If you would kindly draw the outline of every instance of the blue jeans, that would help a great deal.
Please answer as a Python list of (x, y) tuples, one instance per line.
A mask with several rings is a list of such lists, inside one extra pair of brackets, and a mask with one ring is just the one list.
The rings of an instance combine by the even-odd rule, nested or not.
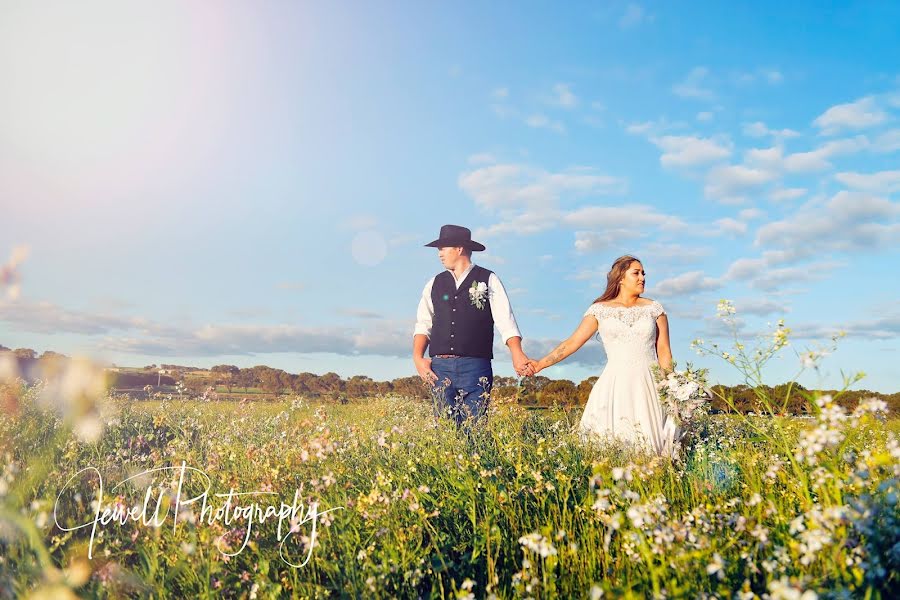
[(458, 427), (471, 418), (472, 422), (478, 421), (487, 411), (493, 380), (491, 360), (486, 358), (465, 357), (455, 358), (434, 358), (431, 362), (432, 371), (438, 376), (438, 380), (432, 387), (433, 412), (436, 417), (445, 416), (452, 418)]

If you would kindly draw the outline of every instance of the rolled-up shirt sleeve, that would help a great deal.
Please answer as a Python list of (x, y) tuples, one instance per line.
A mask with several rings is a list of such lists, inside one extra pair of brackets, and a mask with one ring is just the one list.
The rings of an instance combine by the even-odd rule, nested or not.
[(434, 278), (431, 278), (426, 284), (424, 288), (418, 305), (416, 322), (414, 330), (414, 335), (420, 334), (424, 335), (430, 339), (430, 337), (433, 321), (434, 311), (431, 298), (431, 294)]
[(499, 278), (495, 273), (491, 273), (488, 283), (491, 311), (494, 322), (500, 334), (505, 345), (508, 339), (512, 337), (522, 337), (521, 333), (517, 325), (507, 293)]

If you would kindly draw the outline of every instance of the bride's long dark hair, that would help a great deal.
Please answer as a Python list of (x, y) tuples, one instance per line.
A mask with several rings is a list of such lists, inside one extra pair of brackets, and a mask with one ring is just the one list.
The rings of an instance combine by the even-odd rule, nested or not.
[(607, 287), (603, 294), (594, 301), (594, 303), (615, 299), (618, 295), (621, 281), (627, 272), (632, 262), (640, 262), (639, 258), (629, 255), (624, 255), (615, 260), (607, 276)]

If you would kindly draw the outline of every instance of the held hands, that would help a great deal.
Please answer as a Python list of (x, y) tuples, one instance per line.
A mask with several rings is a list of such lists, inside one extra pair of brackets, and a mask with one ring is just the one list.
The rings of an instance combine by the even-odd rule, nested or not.
[(522, 354), (520, 357), (516, 357), (513, 362), (515, 370), (520, 377), (530, 377), (536, 375), (541, 369), (537, 361), (533, 359), (529, 359), (526, 355)]
[(540, 366), (539, 361), (533, 359), (529, 359), (526, 368), (525, 376), (534, 376), (544, 368)]
[(520, 377), (533, 375), (530, 365), (532, 361), (523, 353), (513, 356), (513, 365), (516, 372)]

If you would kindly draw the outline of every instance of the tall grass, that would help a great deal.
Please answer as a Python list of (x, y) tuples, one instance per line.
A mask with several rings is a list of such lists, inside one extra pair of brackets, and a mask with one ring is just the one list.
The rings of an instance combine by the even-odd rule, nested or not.
[[(159, 397), (154, 403), (103, 397), (90, 404), (87, 384), (75, 386), (80, 408), (67, 411), (46, 400), (50, 386), (25, 387), (20, 381), (6, 383), (1, 392), (9, 409), (0, 418), (0, 551), (0, 598), (37, 597), (296, 597), (551, 598), (590, 597), (891, 598), (900, 593), (899, 421), (884, 421), (884, 405), (869, 400), (848, 413), (827, 396), (814, 398), (815, 419), (803, 420), (772, 416), (717, 415), (694, 424), (677, 460), (663, 459), (610, 443), (581, 441), (573, 430), (580, 414), (566, 410), (528, 411), (513, 403), (492, 402), (486, 419), (460, 432), (450, 420), (434, 418), (429, 404), (392, 396), (343, 406), (311, 404), (301, 398), (279, 403), (232, 403)], [(291, 502), (297, 489), (304, 508), (318, 508), (316, 535), (300, 513), (284, 524), (285, 545), (279, 546), (277, 518), (254, 524), (248, 537), (246, 520), (205, 522), (198, 504), (175, 506), (178, 470), (139, 475), (151, 469), (184, 465), (206, 472), (214, 493), (265, 491), (271, 495), (233, 498), (234, 504)], [(90, 528), (65, 531), (91, 519), (98, 481), (90, 467), (103, 475), (103, 506), (141, 507), (147, 488), (167, 519), (161, 526), (132, 522), (99, 526), (92, 542)], [(205, 480), (197, 473), (184, 482), (185, 492), (196, 496)], [(217, 509), (225, 498), (208, 499)], [(775, 414), (779, 400), (767, 399)], [(132, 476), (131, 484), (110, 489)]]

